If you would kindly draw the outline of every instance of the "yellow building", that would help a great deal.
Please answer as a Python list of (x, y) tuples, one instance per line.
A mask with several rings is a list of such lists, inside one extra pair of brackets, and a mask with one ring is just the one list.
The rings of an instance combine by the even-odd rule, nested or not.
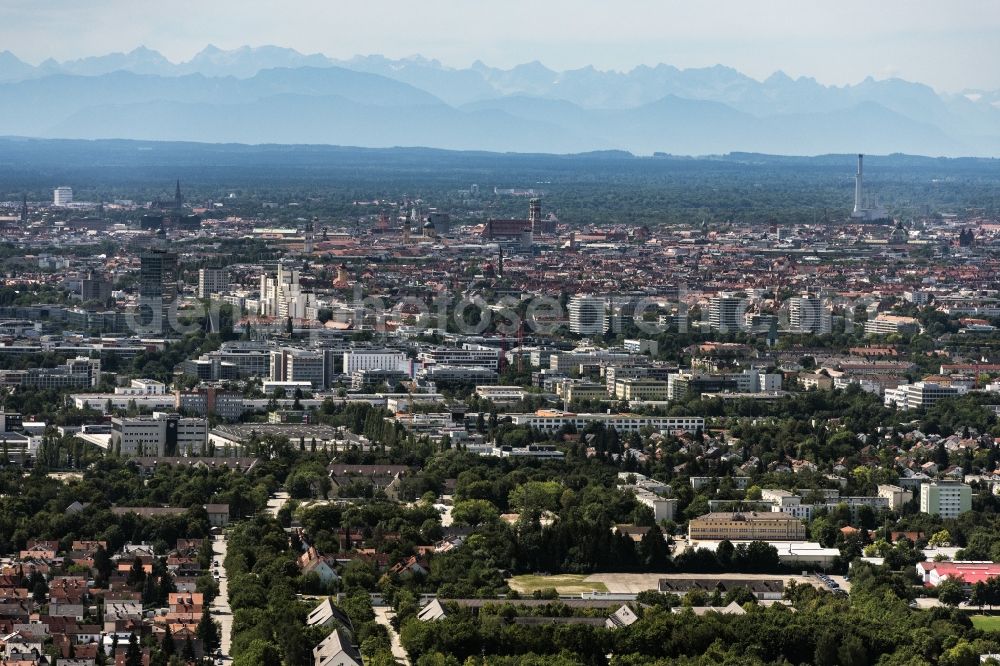
[(796, 517), (780, 512), (746, 512), (742, 513), (724, 512), (712, 512), (689, 521), (689, 540), (694, 541), (703, 540), (758, 541), (787, 541), (802, 540), (806, 538), (806, 529), (804, 523)]
[(615, 381), (615, 396), (617, 400), (634, 401), (664, 401), (668, 399), (668, 382), (642, 378), (624, 378)]
[(586, 400), (595, 401), (605, 401), (609, 400), (606, 386), (602, 384), (586, 382), (568, 382), (556, 385), (557, 395), (567, 401), (582, 401)]

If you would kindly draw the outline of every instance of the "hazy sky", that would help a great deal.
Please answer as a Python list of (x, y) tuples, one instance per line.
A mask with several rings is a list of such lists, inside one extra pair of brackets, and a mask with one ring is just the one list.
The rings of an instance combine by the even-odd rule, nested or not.
[(420, 54), (456, 66), (466, 66), (476, 59), (501, 67), (538, 59), (556, 70), (592, 65), (602, 69), (623, 69), (662, 62), (684, 67), (726, 64), (761, 79), (780, 69), (793, 76), (810, 75), (827, 84), (854, 83), (869, 75), (881, 78), (896, 76), (927, 83), (939, 90), (954, 91), (968, 87), (1000, 90), (1000, 0), (609, 0), (285, 0), (169, 0), (0, 0), (0, 46), (33, 63), (52, 56), (60, 60), (148, 46), (175, 60), (186, 60), (208, 43), (224, 48), (271, 43), (339, 58), (375, 53), (398, 57)]

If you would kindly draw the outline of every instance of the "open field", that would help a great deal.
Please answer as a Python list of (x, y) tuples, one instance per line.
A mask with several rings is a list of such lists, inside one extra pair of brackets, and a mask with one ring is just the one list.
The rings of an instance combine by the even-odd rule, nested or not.
[(586, 580), (588, 576), (580, 574), (561, 574), (548, 576), (536, 575), (522, 575), (511, 578), (508, 582), (511, 588), (521, 593), (529, 594), (537, 590), (555, 588), (559, 594), (565, 595), (570, 594), (578, 594), (588, 592), (608, 592), (607, 586), (602, 582)]
[(975, 628), (984, 631), (1000, 631), (1000, 616), (972, 615), (970, 618)]
[(634, 594), (648, 590), (657, 590), (660, 579), (669, 578), (680, 579), (696, 578), (706, 580), (739, 578), (750, 579), (773, 579), (778, 578), (787, 583), (792, 580), (801, 584), (810, 584), (817, 586), (821, 584), (818, 578), (787, 574), (646, 574), (624, 573), (599, 573), (588, 576), (583, 579), (584, 584), (601, 585), (611, 593), (625, 593)]

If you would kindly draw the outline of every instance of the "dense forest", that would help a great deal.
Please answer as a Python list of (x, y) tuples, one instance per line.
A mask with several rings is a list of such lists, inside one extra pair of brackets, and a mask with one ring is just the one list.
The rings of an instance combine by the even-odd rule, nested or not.
[[(80, 201), (152, 200), (169, 196), (176, 178), (181, 180), (188, 200), (224, 202), (219, 214), (270, 218), (285, 223), (319, 214), (323, 219), (349, 220), (376, 215), (378, 207), (357, 205), (356, 201), (421, 199), (425, 207), (436, 207), (458, 218), (504, 217), (526, 213), (524, 197), (494, 195), (494, 188), (534, 189), (543, 196), (544, 213), (555, 212), (563, 222), (654, 224), (691, 221), (776, 223), (837, 222), (848, 216), (853, 193), (854, 155), (836, 155), (802, 158), (746, 154), (691, 158), (666, 156), (638, 157), (618, 151), (573, 155), (507, 154), (419, 149), (366, 149), (323, 146), (257, 146), (127, 141), (3, 140), (0, 180), (6, 184), (0, 200), (17, 202), (26, 190), (30, 200), (49, 201), (54, 183), (71, 183)], [(905, 219), (934, 212), (1000, 211), (1000, 167), (994, 160), (928, 158), (894, 155), (867, 157), (867, 184), (894, 214)], [(469, 194), (471, 184), (479, 185), (479, 196)], [(263, 202), (277, 203), (278, 209), (263, 208)]]

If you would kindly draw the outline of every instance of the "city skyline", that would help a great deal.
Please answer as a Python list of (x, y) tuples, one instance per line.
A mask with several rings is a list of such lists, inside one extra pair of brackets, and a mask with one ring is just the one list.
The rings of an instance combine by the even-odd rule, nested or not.
[[(275, 45), (345, 60), (359, 54), (380, 54), (392, 59), (420, 55), (460, 69), (477, 60), (502, 69), (537, 60), (556, 71), (592, 66), (600, 70), (626, 71), (641, 65), (669, 64), (681, 68), (727, 65), (761, 81), (779, 70), (794, 78), (809, 76), (828, 86), (855, 83), (871, 76), (877, 79), (896, 77), (924, 83), (941, 92), (1000, 88), (1000, 71), (976, 64), (1000, 60), (1000, 45), (994, 37), (1000, 29), (1000, 12), (993, 3), (971, 0), (943, 5), (926, 3), (916, 12), (911, 3), (892, 2), (871, 6), (854, 1), (824, 8), (783, 1), (769, 4), (765, 13), (758, 6), (728, 1), (699, 5), (637, 1), (612, 6), (597, 2), (569, 3), (559, 0), (539, 6), (518, 0), (506, 5), (506, 12), (490, 12), (471, 3), (437, 0), (416, 6), (390, 0), (366, 6), (336, 6), (300, 0), (278, 11), (223, 0), (208, 7), (187, 1), (147, 9), (138, 17), (120, 0), (103, 0), (83, 8), (59, 0), (40, 3), (15, 0), (0, 7), (0, 31), (5, 49), (36, 65), (50, 57), (61, 61), (127, 51), (142, 46), (157, 50), (173, 62), (188, 60), (209, 43), (226, 50), (248, 45)], [(80, 31), (80, 25), (109, 26)]]

